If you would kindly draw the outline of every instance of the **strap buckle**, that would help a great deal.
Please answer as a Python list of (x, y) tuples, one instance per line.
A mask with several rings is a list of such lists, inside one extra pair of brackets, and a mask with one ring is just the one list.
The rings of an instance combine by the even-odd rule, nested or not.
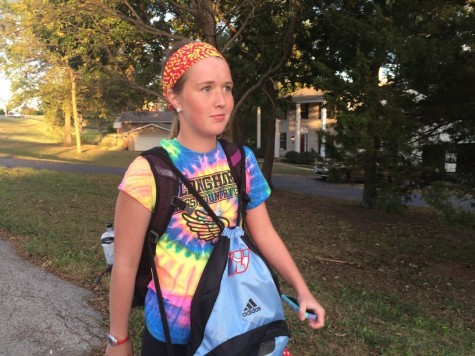
[(157, 243), (160, 237), (159, 233), (152, 229), (149, 233), (148, 236), (148, 240), (154, 244), (158, 244)]

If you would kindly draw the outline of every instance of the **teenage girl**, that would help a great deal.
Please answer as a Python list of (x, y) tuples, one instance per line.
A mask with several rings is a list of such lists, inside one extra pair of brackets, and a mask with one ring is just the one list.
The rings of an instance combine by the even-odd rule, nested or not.
[[(204, 179), (208, 190), (200, 193), (223, 197), (219, 201), (214, 201), (209, 205), (225, 224), (233, 226), (237, 217), (237, 197), (218, 193), (233, 191), (236, 185), (225, 177), (229, 176), (229, 168), (225, 154), (216, 138), (225, 130), (234, 106), (232, 91), (233, 83), (229, 66), (223, 56), (212, 46), (206, 43), (187, 41), (172, 48), (166, 58), (162, 78), (164, 95), (171, 109), (176, 110), (177, 118), (171, 140), (161, 140), (161, 146), (166, 149), (175, 165), (189, 179)], [(138, 156), (130, 165), (120, 185), (115, 214), (115, 261), (110, 284), (110, 332), (106, 355), (133, 355), (128, 332), (128, 325), (136, 273), (147, 228), (155, 202), (155, 182), (148, 163), (144, 158)], [(164, 300), (175, 356), (184, 355), (190, 332), (190, 306), (196, 287), (213, 246), (210, 241), (218, 237), (212, 233), (198, 236), (191, 230), (198, 224), (207, 222), (207, 218), (198, 208), (191, 216), (181, 210), (173, 215), (168, 228), (157, 244), (155, 259)], [(304, 321), (306, 309), (314, 310), (318, 317), (317, 321), (307, 320), (310, 328), (316, 329), (324, 327), (325, 312), (309, 290), (287, 249), (272, 225), (264, 202), (270, 196), (270, 189), (259, 168), (253, 153), (246, 146), (245, 150), (246, 178), (246, 191), (251, 200), (247, 207), (246, 223), (251, 236), (266, 259), (295, 291), (300, 305), (299, 318)], [(153, 281), (149, 287), (144, 309), (146, 325), (142, 341), (142, 355), (168, 355)], [(181, 200), (194, 199), (185, 190), (181, 190)]]

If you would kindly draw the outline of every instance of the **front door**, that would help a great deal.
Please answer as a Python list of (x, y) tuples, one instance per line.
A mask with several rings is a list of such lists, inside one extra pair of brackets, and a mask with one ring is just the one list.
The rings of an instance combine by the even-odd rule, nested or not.
[(307, 135), (305, 134), (301, 134), (300, 141), (300, 152), (306, 152), (307, 144)]

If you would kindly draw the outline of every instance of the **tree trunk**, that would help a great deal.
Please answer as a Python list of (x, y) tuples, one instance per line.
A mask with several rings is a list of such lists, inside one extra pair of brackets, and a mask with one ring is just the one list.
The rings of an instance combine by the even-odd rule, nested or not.
[(374, 162), (369, 161), (365, 163), (364, 171), (364, 175), (365, 179), (363, 193), (362, 201), (362, 205), (368, 208), (372, 209), (376, 208), (377, 196), (376, 167)]
[(79, 124), (80, 126), (77, 108), (76, 93), (77, 80), (77, 76), (73, 69), (69, 68), (68, 70), (70, 75), (71, 83), (71, 96), (72, 110), (74, 121), (75, 130), (76, 146), (76, 150), (78, 154), (82, 153), (81, 144), (80, 129)]
[(376, 159), (376, 153), (379, 148), (380, 144), (378, 139), (374, 137), (373, 142), (373, 148), (365, 153), (364, 168), (364, 185), (363, 192), (362, 205), (368, 208), (373, 209), (377, 207), (378, 193), (377, 189), (378, 187), (377, 164)]
[(71, 101), (69, 100), (64, 100), (63, 105), (63, 110), (65, 118), (64, 127), (64, 143), (67, 147), (72, 145), (71, 124)]
[(216, 15), (213, 7), (213, 3), (208, 0), (199, 0), (197, 1), (192, 1), (191, 4), (194, 10), (194, 14), (196, 19), (199, 24), (203, 34), (205, 35), (205, 41), (209, 43), (215, 47), (219, 49), (218, 44), (216, 33), (216, 23), (215, 19)]
[(265, 146), (264, 155), (264, 161), (262, 169), (263, 174), (267, 181), (270, 187), (273, 188), (272, 183), (272, 172), (274, 160), (274, 148), (275, 140), (274, 140), (276, 128), (276, 113), (275, 102), (277, 98), (277, 94), (275, 90), (273, 80), (267, 80), (265, 88), (268, 98), (268, 106), (266, 123), (265, 127), (266, 127), (265, 133), (266, 133), (264, 142)]

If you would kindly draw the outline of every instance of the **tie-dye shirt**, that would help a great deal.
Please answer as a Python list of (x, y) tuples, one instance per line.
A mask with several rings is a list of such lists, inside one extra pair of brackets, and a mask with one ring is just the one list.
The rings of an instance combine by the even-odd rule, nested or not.
[[(180, 184), (179, 197), (195, 210), (191, 212), (179, 210), (174, 213), (165, 234), (160, 239), (156, 249), (156, 260), (159, 279), (164, 299), (173, 344), (187, 344), (190, 334), (190, 317), (191, 301), (202, 273), (213, 247), (210, 241), (219, 236), (219, 230), (216, 225), (184, 185)], [(198, 153), (190, 150), (180, 144), (177, 140), (161, 140), (161, 146), (166, 149), (175, 165), (190, 181), (226, 226), (236, 225), (237, 211), (237, 187), (233, 180), (225, 153), (218, 141), (216, 149), (206, 153)], [(137, 200), (151, 211), (155, 204), (155, 182), (148, 163), (143, 157), (138, 157), (130, 165), (119, 188)], [(255, 157), (251, 150), (245, 146), (246, 164), (246, 191), (251, 200), (246, 209), (255, 208), (269, 197), (270, 189), (260, 170)], [(154, 285), (151, 281), (145, 303), (145, 320), (149, 331), (158, 340), (165, 341)]]

